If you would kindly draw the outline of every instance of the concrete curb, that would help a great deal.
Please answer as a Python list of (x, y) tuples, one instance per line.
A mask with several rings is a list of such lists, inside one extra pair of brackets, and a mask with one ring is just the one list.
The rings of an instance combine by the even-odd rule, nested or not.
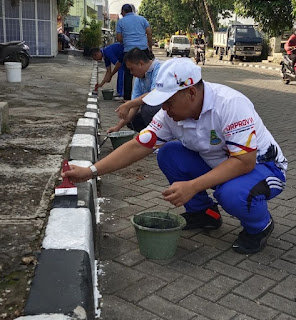
[(229, 61), (225, 61), (217, 60), (221, 63), (231, 65), (236, 65), (245, 67), (258, 68), (269, 70), (279, 71), (279, 73), (281, 69), (280, 67), (276, 68), (278, 67), (269, 67), (264, 65), (260, 65), (249, 63), (245, 63), (241, 62), (237, 64), (232, 63), (234, 62)]
[[(42, 249), (38, 260), (24, 312), (25, 316), (16, 319), (37, 319), (44, 320), (55, 319), (59, 320), (66, 319), (95, 319), (98, 296), (96, 289), (97, 275), (95, 253), (97, 214), (97, 180), (91, 179), (86, 182), (77, 184), (78, 194), (78, 200), (73, 206), (69, 205), (68, 196), (60, 197), (55, 197), (49, 216), (42, 245)], [(87, 100), (86, 111), (83, 118), (79, 119), (70, 146), (69, 163), (81, 166), (87, 167), (94, 163), (98, 160), (98, 138), (99, 114), (97, 100), (90, 91)], [(91, 90), (97, 75), (97, 67), (95, 62), (91, 80)]]

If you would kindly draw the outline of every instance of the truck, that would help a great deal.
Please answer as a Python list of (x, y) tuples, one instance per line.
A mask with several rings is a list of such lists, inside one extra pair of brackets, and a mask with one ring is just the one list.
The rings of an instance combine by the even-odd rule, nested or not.
[(223, 60), (223, 56), (227, 56), (228, 60), (231, 61), (235, 58), (239, 58), (241, 60), (247, 59), (251, 59), (255, 61), (262, 61), (261, 57), (263, 40), (262, 36), (255, 26), (256, 25), (252, 25), (233, 24), (228, 26), (226, 30), (214, 32), (213, 39), (213, 47), (217, 56), (219, 56), (219, 60)]

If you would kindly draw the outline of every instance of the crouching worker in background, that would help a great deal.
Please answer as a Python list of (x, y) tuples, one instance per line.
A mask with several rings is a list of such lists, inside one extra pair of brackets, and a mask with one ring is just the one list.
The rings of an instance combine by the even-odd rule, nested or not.
[(152, 153), (154, 148), (162, 144), (157, 156), (159, 166), (172, 185), (163, 192), (164, 199), (177, 207), (184, 205), (187, 211), (182, 214), (187, 221), (186, 229), (202, 228), (207, 229), (218, 229), (223, 222), (217, 205), (207, 194), (207, 189), (215, 189), (214, 197), (226, 212), (239, 220), (243, 228), (231, 247), (238, 253), (249, 254), (261, 251), (265, 246), (274, 228), (274, 223), (267, 206), (267, 201), (282, 193), (286, 180), (287, 161), (278, 144), (264, 125), (250, 100), (239, 92), (226, 86), (202, 81), (200, 68), (190, 58), (174, 58), (162, 64), (156, 80), (156, 89), (144, 97), (143, 101), (150, 106), (163, 103), (162, 108), (154, 117), (150, 124), (137, 137), (121, 146), (106, 157), (88, 168), (71, 166), (71, 170), (63, 174), (75, 182), (79, 182), (123, 168), (139, 160)]
[(127, 127), (138, 132), (145, 128), (151, 121), (153, 117), (160, 109), (162, 105), (151, 106), (144, 103), (143, 99), (149, 92), (155, 88), (156, 79), (160, 66), (160, 62), (156, 59), (150, 60), (144, 52), (138, 48), (134, 48), (124, 55), (124, 62), (134, 77), (136, 77), (133, 88), (132, 95), (132, 99), (123, 104), (115, 110), (121, 119), (116, 126), (109, 128), (107, 133), (119, 131), (123, 126), (127, 125)]

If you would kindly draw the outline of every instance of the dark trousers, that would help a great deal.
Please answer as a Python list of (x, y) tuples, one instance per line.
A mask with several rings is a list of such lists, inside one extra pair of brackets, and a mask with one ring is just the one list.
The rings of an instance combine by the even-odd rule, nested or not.
[[(128, 68), (127, 69), (125, 62), (123, 67), (124, 69), (124, 100), (131, 100), (132, 86), (133, 79), (133, 75), (130, 72)], [(151, 59), (151, 55), (149, 50), (147, 49), (143, 50), (142, 50), (149, 58), (150, 59)]]
[(162, 106), (162, 105), (155, 106), (151, 106), (144, 104), (140, 107), (142, 108), (139, 111), (134, 117), (127, 125), (127, 127), (134, 131), (139, 132), (147, 127), (148, 125), (151, 121), (154, 115), (159, 111)]

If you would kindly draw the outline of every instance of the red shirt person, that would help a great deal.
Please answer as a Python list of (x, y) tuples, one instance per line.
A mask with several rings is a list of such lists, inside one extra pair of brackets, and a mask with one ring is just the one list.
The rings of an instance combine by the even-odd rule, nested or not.
[[(284, 47), (288, 55), (292, 61), (292, 65), (295, 66), (296, 61), (296, 27), (293, 33), (285, 44)], [(295, 71), (295, 67), (294, 68), (294, 73)]]

